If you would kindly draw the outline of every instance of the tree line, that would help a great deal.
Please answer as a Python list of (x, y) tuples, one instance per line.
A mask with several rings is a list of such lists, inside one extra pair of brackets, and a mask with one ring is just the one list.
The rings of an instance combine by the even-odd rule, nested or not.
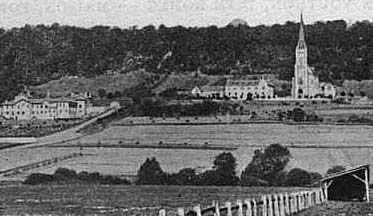
[[(176, 173), (168, 173), (164, 172), (156, 158), (147, 158), (145, 162), (139, 168), (134, 184), (139, 185), (195, 185), (204, 186), (208, 185), (213, 186), (314, 186), (322, 178), (321, 174), (314, 172), (309, 172), (300, 168), (296, 168), (289, 170), (285, 169), (292, 156), (287, 148), (277, 144), (273, 144), (262, 150), (256, 150), (252, 159), (242, 172), (240, 176), (237, 175), (236, 170), (237, 166), (236, 159), (230, 152), (223, 152), (215, 157), (212, 168), (200, 173), (192, 168), (184, 168)], [(74, 183), (115, 185), (120, 184), (130, 185), (131, 182), (118, 176), (108, 175), (103, 175), (97, 172), (93, 173), (83, 172), (78, 173), (74, 170), (63, 168), (58, 168), (53, 175), (48, 174), (38, 173), (30, 174), (24, 182), (24, 184), (34, 185), (41, 184), (70, 184)], [(328, 169), (327, 175), (346, 170), (343, 166), (338, 165)]]
[[(199, 70), (207, 74), (227, 74), (233, 70), (243, 74), (256, 73), (267, 73), (278, 74), (283, 80), (291, 80), (294, 68), (294, 51), (298, 39), (299, 23), (287, 22), (281, 25), (277, 24), (270, 26), (249, 26), (241, 25), (237, 27), (230, 26), (222, 27), (211, 26), (207, 27), (185, 27), (181, 26), (169, 27), (162, 25), (156, 27), (151, 25), (140, 28), (134, 27), (127, 29), (121, 29), (117, 27), (97, 26), (90, 28), (83, 28), (71, 26), (62, 26), (57, 23), (49, 26), (45, 25), (26, 25), (20, 28), (0, 29), (0, 101), (11, 98), (26, 85), (41, 84), (65, 75), (74, 75), (92, 77), (114, 71), (119, 72), (124, 72), (141, 68), (156, 73), (163, 73), (191, 71)], [(351, 25), (342, 20), (319, 22), (306, 26), (306, 37), (309, 53), (309, 62), (316, 70), (322, 81), (336, 81), (344, 79), (369, 79), (373, 77), (373, 52), (371, 48), (373, 41), (373, 23), (366, 21), (357, 22)]]
[(235, 157), (230, 153), (224, 152), (215, 157), (212, 169), (196, 174), (196, 170), (191, 168), (185, 168), (176, 173), (167, 173), (163, 171), (158, 161), (154, 158), (148, 158), (141, 166), (138, 172), (137, 177), (136, 184), (143, 185), (203, 185), (226, 186), (309, 186), (321, 179), (322, 177), (319, 173), (309, 172), (303, 169), (295, 168), (288, 171), (285, 168), (291, 157), (291, 155), (288, 149), (278, 144), (273, 144), (263, 150), (256, 150), (251, 161), (246, 167), (239, 178), (236, 172), (237, 165)]

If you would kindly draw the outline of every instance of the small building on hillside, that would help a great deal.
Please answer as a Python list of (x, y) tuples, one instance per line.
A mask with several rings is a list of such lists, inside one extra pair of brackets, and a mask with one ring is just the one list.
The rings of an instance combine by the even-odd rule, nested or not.
[(226, 97), (235, 100), (242, 100), (263, 99), (274, 99), (274, 87), (266, 80), (262, 78), (254, 79), (250, 77), (236, 77), (228, 79), (226, 84), (224, 93)]
[(197, 97), (199, 97), (211, 99), (222, 99), (224, 96), (224, 86), (205, 86), (199, 87), (197, 86), (193, 88), (191, 92), (192, 96)]
[(323, 97), (332, 99), (336, 97), (337, 93), (337, 89), (336, 88), (333, 84), (329, 83), (321, 82), (320, 85), (320, 93)]
[(195, 86), (193, 89), (192, 87), (191, 94), (193, 97), (201, 97), (202, 93), (201, 89), (199, 88), (201, 87)]
[(369, 202), (369, 188), (370, 174), (369, 165), (359, 165), (361, 166), (354, 167), (350, 169), (336, 173), (330, 175), (321, 180), (322, 184), (326, 188), (327, 192), (327, 200), (352, 201), (365, 201)]

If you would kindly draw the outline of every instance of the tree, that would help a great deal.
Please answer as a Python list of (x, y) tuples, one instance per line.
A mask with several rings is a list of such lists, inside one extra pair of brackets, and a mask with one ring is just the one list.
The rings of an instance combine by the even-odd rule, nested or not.
[(106, 90), (101, 88), (101, 89), (98, 90), (98, 94), (100, 98), (104, 98), (108, 95), (107, 94)]
[(275, 185), (275, 179), (279, 172), (283, 171), (283, 170), (289, 161), (291, 157), (291, 155), (288, 149), (278, 144), (272, 144), (263, 151), (261, 150), (257, 150), (254, 152), (254, 156), (251, 162), (247, 166), (241, 175), (241, 180), (243, 185), (249, 185), (244, 181), (250, 176), (255, 177), (268, 182), (271, 185)]
[(51, 175), (39, 173), (34, 173), (30, 175), (29, 175), (24, 182), (24, 184), (33, 185), (43, 184), (48, 183), (53, 181), (53, 176)]
[(169, 184), (176, 185), (193, 185), (197, 184), (197, 176), (195, 170), (196, 169), (188, 168), (184, 168), (177, 173), (170, 176)]
[(346, 170), (345, 167), (344, 167), (340, 165), (335, 165), (337, 166), (334, 166), (328, 169), (326, 174), (328, 175), (339, 172)]
[(300, 122), (305, 121), (306, 114), (304, 110), (300, 108), (294, 108), (292, 112), (293, 116), (293, 120), (296, 122)]
[(307, 171), (297, 168), (290, 170), (286, 177), (287, 186), (306, 186), (311, 184), (311, 175)]
[(224, 152), (215, 157), (213, 170), (215, 171), (216, 175), (216, 185), (237, 185), (238, 183), (238, 178), (236, 175), (236, 165), (237, 167), (236, 158), (229, 152)]
[(162, 185), (167, 183), (167, 176), (163, 171), (160, 166), (159, 162), (154, 158), (149, 159), (148, 157), (146, 160), (141, 166), (138, 172), (137, 177), (136, 183), (142, 185)]

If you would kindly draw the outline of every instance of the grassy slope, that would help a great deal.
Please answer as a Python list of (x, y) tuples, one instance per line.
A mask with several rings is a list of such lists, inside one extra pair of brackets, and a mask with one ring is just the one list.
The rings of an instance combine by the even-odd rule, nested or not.
[(52, 96), (65, 96), (72, 92), (85, 92), (90, 91), (93, 95), (97, 95), (98, 89), (102, 88), (109, 92), (122, 91), (126, 89), (134, 87), (142, 83), (146, 79), (155, 75), (151, 73), (137, 71), (133, 71), (125, 74), (121, 74), (110, 76), (105, 75), (99, 76), (95, 78), (86, 78), (82, 77), (76, 78), (72, 78), (64, 77), (58, 80), (54, 80), (45, 84), (33, 87), (32, 90), (34, 92), (38, 95), (43, 95), (49, 90)]

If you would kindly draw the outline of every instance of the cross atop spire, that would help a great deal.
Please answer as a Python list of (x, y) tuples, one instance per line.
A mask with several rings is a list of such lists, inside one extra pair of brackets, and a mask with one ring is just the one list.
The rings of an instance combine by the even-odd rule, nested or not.
[(298, 44), (298, 48), (305, 48), (306, 46), (305, 38), (304, 29), (303, 13), (304, 12), (301, 12), (300, 25), (299, 37)]

